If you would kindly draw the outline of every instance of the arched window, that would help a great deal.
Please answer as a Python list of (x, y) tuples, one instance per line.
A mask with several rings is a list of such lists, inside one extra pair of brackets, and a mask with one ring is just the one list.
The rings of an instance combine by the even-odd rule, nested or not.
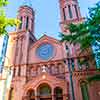
[(72, 18), (73, 17), (71, 7), (72, 6), (68, 5), (69, 17)]
[(60, 62), (57, 66), (58, 66), (59, 70), (59, 74), (62, 73), (63, 74), (65, 72), (64, 67)]
[(15, 89), (11, 88), (9, 94), (9, 99), (7, 100), (14, 100), (14, 90)]
[(26, 29), (28, 29), (29, 19), (29, 17), (27, 15), (26, 22)]
[(52, 69), (52, 74), (56, 75), (56, 73), (57, 75), (59, 71), (58, 66), (53, 66)]
[(74, 5), (75, 11), (77, 18), (79, 18), (78, 11), (77, 5)]
[(55, 97), (54, 95), (55, 99), (56, 100), (63, 100), (63, 91), (60, 87), (56, 87), (54, 90), (54, 93)]
[(75, 66), (74, 59), (75, 58), (71, 58), (71, 62), (72, 70), (73, 71)]
[(38, 95), (41, 97), (39, 98), (46, 97), (50, 97), (51, 95), (51, 89), (49, 85), (45, 83), (43, 84), (41, 84), (38, 88)]
[(66, 53), (69, 58), (70, 53), (69, 49), (67, 45), (65, 45)]
[(66, 7), (64, 9), (63, 7), (63, 12), (64, 20), (66, 20), (66, 15), (65, 11)]
[(81, 81), (81, 89), (83, 100), (89, 100), (88, 91), (87, 83), (83, 81), (82, 83)]

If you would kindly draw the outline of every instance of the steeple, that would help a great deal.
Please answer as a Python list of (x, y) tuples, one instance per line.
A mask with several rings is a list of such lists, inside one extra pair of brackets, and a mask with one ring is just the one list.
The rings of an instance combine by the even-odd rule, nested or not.
[(18, 28), (17, 26), (17, 31), (22, 30), (27, 30), (32, 33), (34, 32), (34, 18), (35, 20), (34, 15), (35, 17), (34, 12), (32, 8), (32, 5), (30, 1), (31, 0), (23, 0), (23, 2), (21, 6), (19, 7), (18, 14), (17, 18), (21, 20), (21, 24), (20, 24)]
[(64, 33), (68, 33), (68, 29), (67, 25), (70, 23), (75, 23), (76, 24), (84, 21), (84, 18), (81, 16), (80, 9), (78, 2), (78, 0), (59, 0), (60, 6), (61, 20), (61, 24), (60, 22), (62, 32)]

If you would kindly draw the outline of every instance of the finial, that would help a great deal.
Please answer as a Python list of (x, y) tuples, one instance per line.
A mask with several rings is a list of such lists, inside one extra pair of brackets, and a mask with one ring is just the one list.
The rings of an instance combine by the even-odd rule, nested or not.
[(21, 5), (32, 7), (32, 1), (30, 0), (23, 0), (23, 4)]
[(46, 71), (46, 66), (42, 66), (42, 72), (45, 73)]

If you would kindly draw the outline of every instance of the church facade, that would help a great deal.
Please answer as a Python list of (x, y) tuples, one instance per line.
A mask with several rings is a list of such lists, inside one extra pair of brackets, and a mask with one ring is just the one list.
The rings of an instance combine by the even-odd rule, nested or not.
[[(27, 5), (24, 5), (19, 8), (17, 18), (21, 20), (22, 22), (19, 27), (17, 27), (15, 32), (9, 33), (9, 39), (7, 53), (7, 57), (9, 58), (10, 62), (5, 61), (5, 66), (11, 66), (13, 73), (11, 84), (10, 86), (11, 86), (9, 90), (7, 90), (6, 97), (7, 100), (99, 100), (100, 98), (100, 82), (98, 81), (93, 81), (89, 83), (87, 79), (89, 78), (87, 77), (91, 77), (94, 75), (100, 74), (100, 73), (96, 71), (96, 67), (95, 67), (93, 59), (90, 59), (90, 57), (83, 56), (80, 58), (76, 55), (80, 50), (79, 45), (69, 44), (71, 43), (66, 42), (62, 42), (46, 35), (42, 36), (39, 40), (36, 39), (34, 35), (34, 25), (35, 15), (34, 11), (31, 7)], [(60, 10), (61, 20), (60, 24), (61, 30), (64, 34), (70, 33), (69, 32), (67, 25), (72, 22), (73, 23), (78, 24), (76, 23), (81, 23), (85, 20), (84, 19), (81, 15), (78, 2), (77, 0), (59, 0)], [(82, 65), (79, 65), (79, 59), (83, 59), (86, 63)]]

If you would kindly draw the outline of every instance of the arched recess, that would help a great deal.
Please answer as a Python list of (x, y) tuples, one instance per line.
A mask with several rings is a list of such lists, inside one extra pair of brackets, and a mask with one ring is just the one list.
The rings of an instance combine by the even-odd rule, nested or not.
[(27, 92), (27, 99), (30, 100), (35, 100), (35, 93), (33, 89), (29, 89)]
[(54, 90), (54, 94), (55, 100), (63, 100), (63, 89), (59, 87), (56, 87)]
[(68, 58), (70, 55), (70, 50), (67, 44), (65, 44), (65, 48), (67, 56)]
[(9, 96), (8, 100), (14, 100), (14, 88), (11, 88), (9, 92)]
[(43, 83), (39, 85), (37, 89), (38, 99), (41, 100), (50, 100), (52, 97), (51, 93), (52, 95), (51, 91), (52, 93), (52, 91), (51, 87), (46, 83)]
[(89, 100), (88, 89), (88, 83), (85, 81), (81, 81), (80, 84), (82, 96), (83, 100)]

